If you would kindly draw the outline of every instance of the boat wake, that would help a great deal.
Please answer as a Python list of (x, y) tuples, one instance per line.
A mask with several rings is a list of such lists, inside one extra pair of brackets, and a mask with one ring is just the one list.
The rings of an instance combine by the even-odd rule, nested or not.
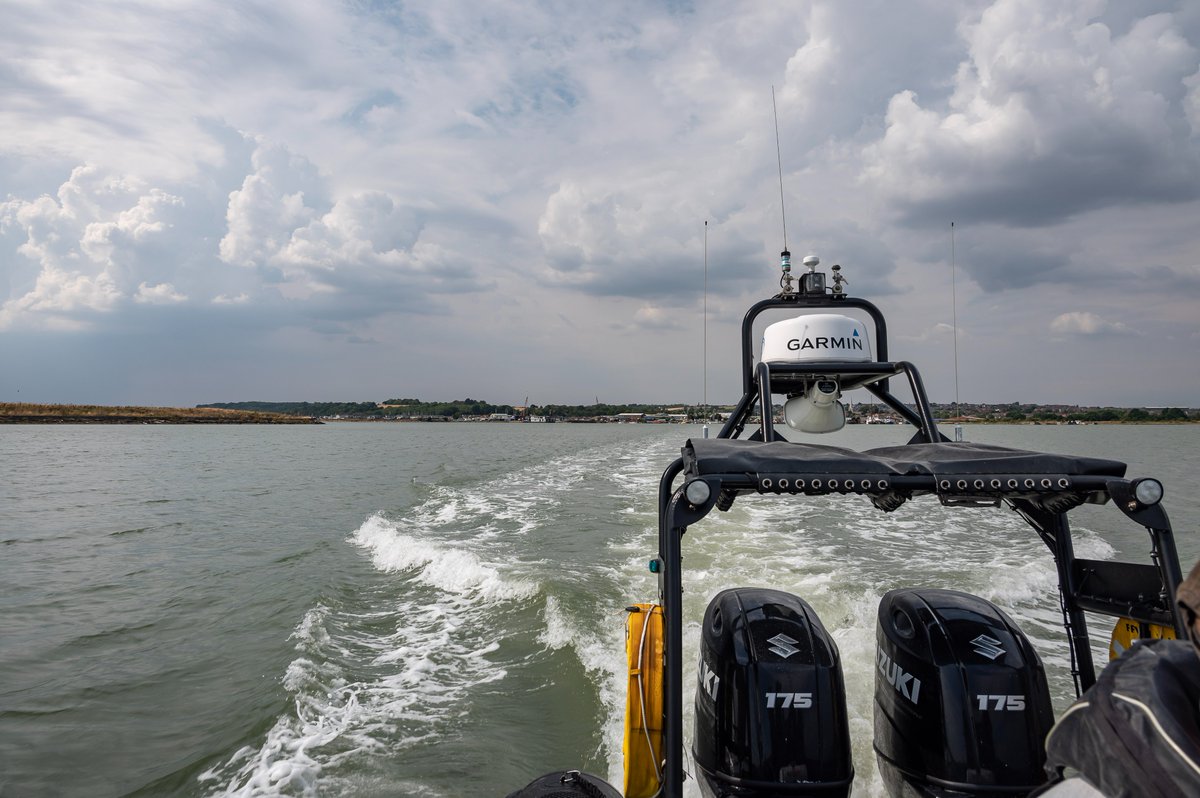
[(490, 658), (500, 646), (484, 634), (496, 612), (536, 595), (537, 583), (506, 577), (498, 566), (484, 562), (472, 552), (415, 538), (379, 514), (368, 518), (350, 539), (369, 553), (378, 570), (402, 575), (408, 589), (403, 592), (377, 590), (365, 596), (343, 596), (334, 606), (320, 605), (310, 610), (293, 633), (297, 655), (281, 681), (294, 709), (277, 720), (260, 748), (242, 748), (222, 767), (201, 775), (204, 783), (224, 783), (217, 795), (315, 795), (337, 786), (339, 765), (366, 755), (393, 752), (438, 739), (463, 711), (461, 699), (467, 691), (505, 678), (508, 664)]
[[(349, 587), (308, 611), (291, 636), (297, 653), (281, 680), (289, 705), (257, 746), (245, 746), (198, 778), (209, 795), (246, 796), (387, 793), (452, 796), (457, 792), (421, 776), (398, 784), (394, 763), (405, 755), (430, 757), (475, 729), (482, 704), (495, 704), (500, 694), (545, 689), (564, 657), (575, 662), (593, 697), (587, 713), (617, 701), (624, 599), (616, 568), (587, 555), (574, 564), (558, 562), (563, 549), (582, 545), (581, 554), (604, 549), (603, 536), (625, 534), (635, 505), (648, 527), (653, 525), (654, 455), (629, 443), (548, 461), (489, 482), (468, 486), (428, 485), (426, 499), (402, 514), (373, 513), (346, 539), (367, 557), (379, 580)], [(614, 509), (614, 486), (630, 483), (611, 474), (613, 463), (625, 463), (633, 473), (645, 473), (641, 497), (628, 496)], [(563, 521), (563, 507), (580, 518), (579, 502), (597, 509), (590, 530)], [(615, 612), (596, 620), (597, 593), (586, 585), (604, 586)], [(620, 740), (603, 742), (603, 759), (619, 762)], [(488, 714), (510, 746), (514, 742), (503, 715)]]

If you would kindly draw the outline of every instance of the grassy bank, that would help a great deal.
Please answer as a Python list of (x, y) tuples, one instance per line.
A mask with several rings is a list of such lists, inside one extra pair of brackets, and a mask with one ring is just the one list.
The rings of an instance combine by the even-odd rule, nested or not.
[(0, 403), (0, 423), (39, 424), (302, 424), (321, 423), (310, 418), (284, 414), (211, 408), (182, 408), (80, 405), (54, 405), (23, 403)]

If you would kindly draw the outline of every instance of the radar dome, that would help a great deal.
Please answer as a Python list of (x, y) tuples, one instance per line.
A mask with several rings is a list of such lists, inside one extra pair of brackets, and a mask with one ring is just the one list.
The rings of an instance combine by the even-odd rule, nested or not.
[(765, 330), (763, 335), (761, 361), (768, 363), (791, 363), (840, 361), (865, 362), (874, 361), (865, 324), (859, 321), (839, 314), (809, 314), (771, 324)]

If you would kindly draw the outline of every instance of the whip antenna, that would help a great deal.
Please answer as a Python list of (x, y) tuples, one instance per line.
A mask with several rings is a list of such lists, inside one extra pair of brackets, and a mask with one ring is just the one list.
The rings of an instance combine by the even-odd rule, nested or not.
[(784, 251), (788, 250), (787, 242), (786, 223), (786, 214), (784, 200), (784, 195), (781, 152), (777, 108), (776, 104), (774, 87), (773, 84), (771, 88), (777, 150), (777, 160), (779, 177), (781, 204), (781, 216), (783, 231), (783, 237)]
[(707, 249), (708, 220), (704, 221), (703, 250), (704, 277), (703, 290), (703, 365), (702, 369), (703, 395), (702, 412), (704, 416), (703, 433), (703, 438), (709, 438), (707, 407)]
[(951, 257), (952, 275), (952, 310), (953, 332), (954, 361), (955, 399), (956, 422), (955, 427), (955, 440), (960, 442), (964, 439), (961, 424), (962, 413), (959, 395), (959, 366), (957, 334), (956, 266), (955, 241), (955, 225), (953, 220), (950, 224), (952, 259)]

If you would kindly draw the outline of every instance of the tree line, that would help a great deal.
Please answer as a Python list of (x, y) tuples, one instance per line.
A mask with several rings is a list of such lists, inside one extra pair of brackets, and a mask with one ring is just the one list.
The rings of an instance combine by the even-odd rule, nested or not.
[[(466, 416), (483, 416), (495, 414), (517, 415), (517, 409), (512, 405), (492, 403), (468, 397), (460, 400), (444, 401), (424, 401), (413, 398), (391, 398), (380, 403), (370, 402), (266, 402), (258, 401), (204, 404), (197, 407), (256, 411), (318, 417), (338, 416), (356, 418), (423, 417), (460, 418)], [(613, 416), (625, 413), (657, 414), (680, 405), (624, 404), (564, 405), (559, 404), (529, 406), (526, 411), (530, 414), (564, 419)]]
[(1159, 410), (1152, 410), (1141, 408), (1096, 408), (1084, 410), (1065, 412), (1048, 409), (1033, 409), (1026, 411), (1019, 408), (1009, 409), (1004, 415), (1004, 419), (1012, 421), (1051, 421), (1105, 422), (1124, 421), (1133, 422), (1156, 421), (1171, 421), (1186, 422), (1190, 420), (1189, 416), (1182, 408), (1169, 407)]
[(447, 402), (426, 402), (415, 399), (389, 399), (382, 403), (368, 402), (265, 402), (259, 401), (203, 404), (197, 407), (256, 411), (316, 417), (380, 418), (397, 417), (445, 417), (454, 418), (502, 413), (511, 414), (515, 412), (511, 405), (495, 405), (484, 401), (468, 398)]
[[(264, 402), (260, 401), (204, 404), (196, 407), (260, 412), (313, 417), (376, 418), (457, 418), (498, 414), (517, 415), (513, 405), (497, 404), (468, 397), (460, 400), (444, 401), (424, 401), (413, 398), (395, 398), (381, 402)], [(965, 404), (957, 406), (934, 403), (933, 410), (940, 418), (961, 414), (988, 420), (1004, 422), (1187, 422), (1193, 420), (1188, 410), (1172, 407), (1158, 409), (1136, 408), (1067, 408), (1051, 406), (1025, 405), (1015, 403), (987, 408)], [(547, 404), (528, 407), (527, 414), (566, 420), (620, 415), (626, 413), (660, 414), (680, 411), (681, 405), (637, 404), (597, 404), (588, 405)], [(853, 408), (858, 414), (886, 411), (882, 405), (858, 404)], [(692, 418), (703, 418), (700, 407), (692, 405), (682, 409)], [(709, 413), (730, 408), (708, 406)]]

